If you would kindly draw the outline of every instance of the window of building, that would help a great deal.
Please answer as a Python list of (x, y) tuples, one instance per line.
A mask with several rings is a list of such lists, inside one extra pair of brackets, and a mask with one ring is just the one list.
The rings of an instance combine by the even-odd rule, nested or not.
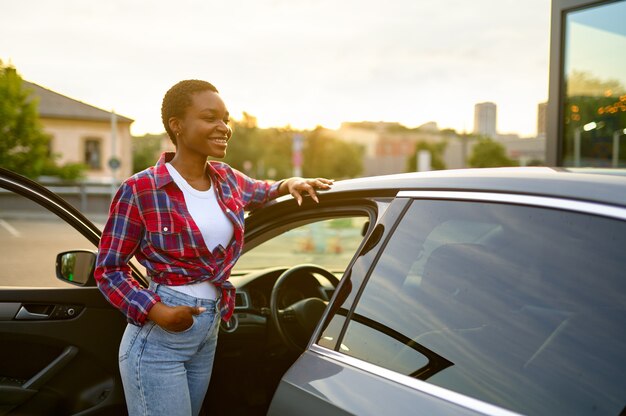
[(626, 1), (613, 1), (583, 9), (570, 11), (565, 15), (564, 26), (563, 99), (563, 141), (561, 159), (564, 166), (626, 167), (626, 56), (623, 52), (626, 48)]
[[(619, 414), (624, 407), (626, 360), (626, 282), (624, 275), (626, 260), (621, 254), (626, 244), (626, 227), (623, 222), (584, 214), (513, 205), (447, 201), (414, 201), (395, 231), (373, 271), (353, 313), (345, 317), (349, 319), (343, 337), (328, 346), (342, 353), (524, 414), (573, 414), (588, 413)], [(342, 325), (346, 318), (333, 321), (335, 325)]]
[(85, 140), (84, 151), (84, 163), (92, 170), (98, 170), (102, 169), (102, 143), (101, 139), (97, 138), (89, 138)]

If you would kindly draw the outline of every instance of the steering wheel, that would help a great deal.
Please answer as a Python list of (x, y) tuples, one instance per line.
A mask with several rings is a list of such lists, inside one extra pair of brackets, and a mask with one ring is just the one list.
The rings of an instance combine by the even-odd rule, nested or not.
[[(309, 339), (321, 317), (326, 307), (327, 302), (322, 299), (317, 297), (313, 297), (300, 300), (282, 310), (279, 309), (280, 291), (291, 278), (295, 275), (305, 273), (310, 275), (319, 274), (329, 281), (333, 287), (337, 287), (339, 280), (329, 271), (319, 266), (310, 264), (305, 264), (292, 267), (285, 271), (279, 276), (274, 285), (271, 293), (270, 302), (271, 319), (282, 341), (291, 351), (300, 353), (305, 349), (305, 344)], [(295, 333), (299, 335), (297, 341)]]

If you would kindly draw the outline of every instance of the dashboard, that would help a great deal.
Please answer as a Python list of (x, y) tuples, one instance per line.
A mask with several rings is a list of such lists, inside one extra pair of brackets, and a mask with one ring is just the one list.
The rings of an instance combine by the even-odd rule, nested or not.
[[(231, 276), (230, 281), (236, 286), (235, 312), (229, 324), (222, 323), (222, 332), (235, 335), (239, 330), (248, 334), (255, 328), (264, 330), (268, 323), (270, 312), (270, 301), (275, 282), (287, 269), (283, 267), (262, 270)], [(301, 300), (312, 297), (321, 299), (326, 302), (331, 298), (335, 288), (325, 278), (309, 273), (299, 273), (292, 276), (282, 286), (278, 294), (278, 309), (284, 309)]]

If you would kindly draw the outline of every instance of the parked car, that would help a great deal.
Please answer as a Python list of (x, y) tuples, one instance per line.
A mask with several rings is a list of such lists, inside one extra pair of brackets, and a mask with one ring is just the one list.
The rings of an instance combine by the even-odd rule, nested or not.
[[(203, 410), (210, 414), (328, 415), (377, 414), (402, 415), (625, 414), (626, 400), (626, 176), (547, 168), (505, 168), (419, 173), (341, 181), (320, 195), (319, 205), (307, 199), (301, 208), (287, 195), (247, 215), (245, 252), (230, 278), (237, 288), (237, 310), (229, 324), (222, 324), (212, 381)], [(126, 323), (121, 313), (109, 305), (96, 288), (92, 272), (99, 229), (60, 197), (20, 176), (0, 168), (0, 258), (0, 414), (124, 414), (125, 404), (117, 367), (117, 346)], [(143, 286), (148, 283), (140, 267), (134, 267), (134, 276)]]

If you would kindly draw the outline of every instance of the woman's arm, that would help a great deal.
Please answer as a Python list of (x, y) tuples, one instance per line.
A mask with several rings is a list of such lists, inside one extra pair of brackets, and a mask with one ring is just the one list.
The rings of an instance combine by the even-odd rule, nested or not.
[(134, 190), (132, 185), (125, 183), (119, 189), (112, 202), (108, 219), (103, 230), (99, 246), (95, 272), (95, 278), (100, 290), (108, 301), (126, 315), (128, 321), (140, 327), (146, 321), (149, 310), (161, 299), (155, 293), (141, 287), (137, 281), (132, 278), (131, 271), (128, 263), (139, 246), (143, 230)]

